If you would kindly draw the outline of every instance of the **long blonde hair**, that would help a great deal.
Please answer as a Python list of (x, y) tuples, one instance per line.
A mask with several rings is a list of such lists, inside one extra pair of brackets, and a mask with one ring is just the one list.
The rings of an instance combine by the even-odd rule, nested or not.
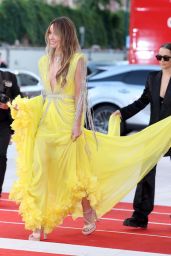
[(68, 72), (70, 61), (74, 53), (80, 50), (80, 46), (78, 40), (76, 32), (76, 29), (74, 23), (67, 17), (63, 16), (53, 20), (49, 25), (45, 34), (45, 39), (47, 47), (46, 48), (47, 52), (49, 56), (49, 60), (50, 60), (49, 64), (51, 64), (54, 58), (56, 49), (52, 49), (49, 44), (49, 40), (48, 38), (50, 30), (51, 25), (53, 25), (53, 28), (56, 34), (60, 36), (61, 42), (61, 50), (62, 54), (61, 67), (59, 71), (57, 72), (56, 79), (58, 80), (61, 75), (62, 77), (61, 87), (63, 87), (66, 83), (66, 77)]

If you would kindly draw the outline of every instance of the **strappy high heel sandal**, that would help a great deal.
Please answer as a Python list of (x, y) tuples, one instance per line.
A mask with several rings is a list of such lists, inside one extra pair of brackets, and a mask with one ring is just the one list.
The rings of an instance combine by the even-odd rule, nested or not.
[(84, 219), (85, 225), (84, 225), (82, 230), (82, 234), (86, 235), (90, 235), (92, 233), (96, 230), (96, 224), (97, 218), (96, 213), (92, 208), (88, 210), (83, 212)]
[(47, 238), (47, 234), (42, 231), (44, 230), (39, 229), (35, 229), (37, 230), (33, 231), (33, 233), (29, 235), (28, 240), (35, 241), (46, 240)]

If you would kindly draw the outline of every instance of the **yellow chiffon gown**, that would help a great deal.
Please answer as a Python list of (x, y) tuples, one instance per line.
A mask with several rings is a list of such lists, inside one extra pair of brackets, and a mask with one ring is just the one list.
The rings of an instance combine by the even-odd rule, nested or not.
[(40, 59), (39, 66), (42, 79), (44, 86), (44, 97), (40, 96), (30, 99), (22, 99), (19, 97), (13, 101), (13, 105), (17, 104), (19, 109), (17, 112), (12, 106), (12, 115), (14, 119), (12, 127), (15, 131), (13, 139), (15, 141), (18, 153), (17, 164), (17, 169), (18, 179), (13, 186), (9, 197), (20, 203), (19, 210), (25, 224), (25, 228), (31, 230), (42, 227), (46, 233), (51, 232), (57, 225), (61, 224), (64, 218), (70, 213), (74, 219), (82, 215), (81, 199), (86, 196), (99, 217), (106, 213), (128, 193), (152, 168), (171, 145), (171, 116), (133, 135), (121, 137), (117, 134), (119, 130), (120, 120), (113, 116), (110, 118), (108, 135), (103, 134), (96, 132), (95, 136), (93, 132), (84, 128), (80, 137), (74, 143), (71, 138), (71, 134), (76, 111), (74, 101), (74, 76), (78, 60), (84, 57), (81, 53), (75, 53), (71, 60), (67, 78), (67, 84), (62, 90), (57, 83), (56, 91), (52, 93), (47, 74), (48, 66), (48, 57), (44, 56)]

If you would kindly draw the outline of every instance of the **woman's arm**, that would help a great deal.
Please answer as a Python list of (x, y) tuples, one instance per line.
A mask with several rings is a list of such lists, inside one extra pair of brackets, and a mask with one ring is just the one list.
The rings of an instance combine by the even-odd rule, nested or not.
[(75, 107), (76, 111), (75, 115), (75, 119), (72, 132), (72, 139), (73, 141), (77, 139), (81, 134), (81, 127), (83, 112), (85, 96), (86, 80), (86, 66), (84, 58), (80, 58), (78, 62), (75, 74)]
[[(127, 106), (120, 109), (120, 113), (123, 120), (125, 120), (133, 116), (139, 112), (147, 106), (150, 102), (150, 93), (149, 88), (150, 80), (150, 76), (148, 76), (146, 83), (145, 88), (142, 94), (139, 99), (138, 99), (131, 104)], [(116, 112), (115, 114), (117, 114)]]

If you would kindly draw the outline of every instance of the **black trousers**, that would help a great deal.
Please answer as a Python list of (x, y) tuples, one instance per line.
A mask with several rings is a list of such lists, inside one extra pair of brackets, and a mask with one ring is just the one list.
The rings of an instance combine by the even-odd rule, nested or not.
[(154, 207), (154, 203), (155, 187), (156, 165), (138, 184), (136, 190), (134, 198), (133, 205), (134, 211), (132, 216), (141, 221), (149, 222), (148, 221), (148, 216), (152, 211)]
[(9, 143), (11, 134), (11, 130), (9, 126), (9, 124), (4, 124), (4, 122), (2, 126), (0, 122), (0, 193), (2, 192), (2, 188), (4, 180), (6, 170), (7, 162), (7, 150)]

